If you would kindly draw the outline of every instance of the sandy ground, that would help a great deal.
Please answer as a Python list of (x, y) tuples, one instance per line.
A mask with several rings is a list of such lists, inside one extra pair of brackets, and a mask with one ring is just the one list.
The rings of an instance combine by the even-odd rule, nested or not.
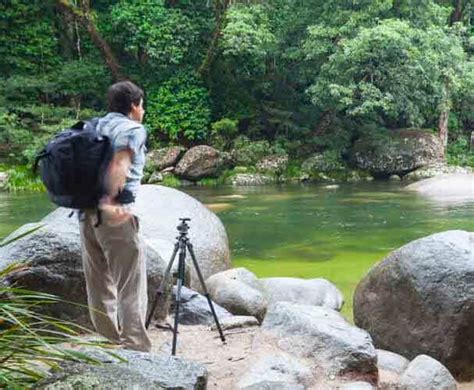
[[(212, 331), (206, 326), (193, 326), (179, 325), (179, 330), (177, 346), (177, 356), (202, 363), (207, 367), (209, 375), (208, 378), (208, 389), (225, 389), (229, 390), (234, 389), (237, 382), (241, 374), (245, 371), (250, 355), (251, 347), (253, 336), (257, 327), (227, 330), (225, 332), (226, 344), (223, 344), (217, 331)], [(172, 337), (172, 332), (159, 329), (149, 331), (152, 340), (153, 348), (152, 352), (171, 353)]]
[[(247, 368), (251, 354), (253, 336), (259, 327), (225, 330), (226, 344), (223, 344), (217, 331), (210, 330), (208, 326), (190, 326), (180, 325), (179, 330), (177, 348), (177, 356), (202, 363), (208, 368), (208, 390), (230, 390), (234, 389), (240, 378)], [(154, 329), (149, 332), (153, 345), (153, 353), (171, 353), (172, 337), (172, 332), (159, 329)], [(472, 382), (459, 384), (459, 390), (474, 390), (474, 381)]]

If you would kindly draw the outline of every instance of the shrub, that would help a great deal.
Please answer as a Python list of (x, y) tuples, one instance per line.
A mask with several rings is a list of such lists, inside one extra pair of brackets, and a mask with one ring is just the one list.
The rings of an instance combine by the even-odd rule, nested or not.
[[(88, 330), (72, 323), (38, 313), (38, 308), (45, 305), (58, 303), (61, 299), (49, 294), (24, 290), (4, 283), (0, 288), (0, 388), (20, 389), (33, 387), (36, 382), (49, 376), (49, 369), (60, 369), (60, 363), (67, 361), (75, 361), (87, 363), (100, 363), (85, 354), (66, 346), (66, 344), (95, 346), (99, 344), (79, 339), (78, 334)], [(12, 273), (23, 270), (25, 267), (13, 264), (0, 271), (0, 279), (2, 280)]]
[(196, 78), (188, 76), (179, 76), (169, 80), (156, 90), (150, 92), (147, 102), (147, 114), (145, 119), (147, 124), (152, 132), (160, 132), (172, 140), (195, 141), (207, 138), (211, 112), (208, 92)]
[(238, 131), (238, 121), (227, 118), (224, 118), (220, 120), (215, 122), (211, 125), (212, 130), (211, 133), (211, 142), (214, 147), (221, 150), (226, 150), (230, 145), (233, 139)]

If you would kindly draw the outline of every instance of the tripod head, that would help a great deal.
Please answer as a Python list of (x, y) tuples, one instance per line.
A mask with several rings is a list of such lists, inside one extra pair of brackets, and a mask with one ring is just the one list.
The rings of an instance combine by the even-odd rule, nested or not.
[(181, 221), (177, 227), (177, 229), (181, 236), (182, 235), (186, 235), (188, 232), (190, 227), (189, 226), (186, 222), (191, 221), (191, 218), (179, 218), (180, 222)]

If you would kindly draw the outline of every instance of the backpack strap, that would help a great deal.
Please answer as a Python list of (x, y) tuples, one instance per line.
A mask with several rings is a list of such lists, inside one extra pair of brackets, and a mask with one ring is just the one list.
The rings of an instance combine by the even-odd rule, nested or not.
[(96, 213), (97, 217), (97, 221), (94, 225), (95, 229), (96, 228), (102, 223), (102, 210), (101, 210), (98, 208), (97, 207)]
[(44, 148), (36, 157), (34, 163), (32, 167), (32, 171), (33, 175), (36, 175), (37, 173), (39, 162), (40, 160), (49, 154)]

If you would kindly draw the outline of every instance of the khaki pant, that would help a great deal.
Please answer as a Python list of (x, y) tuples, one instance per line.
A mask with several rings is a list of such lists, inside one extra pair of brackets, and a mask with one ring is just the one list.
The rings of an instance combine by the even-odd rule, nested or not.
[(145, 326), (145, 322), (147, 306), (147, 292), (146, 265), (143, 247), (138, 231), (138, 221), (132, 218), (120, 225), (116, 226), (110, 224), (105, 213), (102, 213), (102, 223), (95, 227), (97, 216), (96, 211), (88, 210), (83, 213), (80, 224), (83, 264), (91, 320), (97, 332), (114, 343), (123, 345), (127, 348), (142, 351), (150, 351), (151, 345)]

